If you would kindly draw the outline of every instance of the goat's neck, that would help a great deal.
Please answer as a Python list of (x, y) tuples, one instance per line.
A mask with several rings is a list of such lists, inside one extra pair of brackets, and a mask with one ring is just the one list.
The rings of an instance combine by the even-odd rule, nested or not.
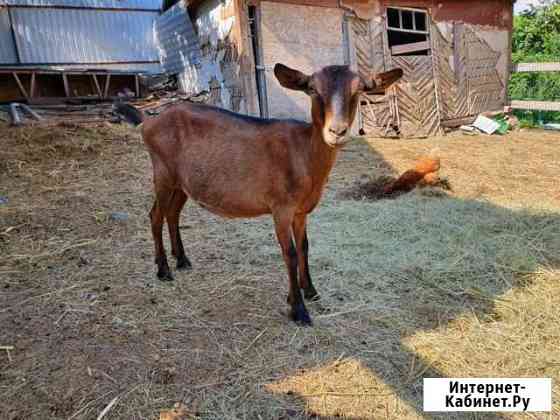
[(329, 175), (336, 160), (337, 153), (338, 149), (328, 146), (325, 142), (323, 136), (323, 128), (318, 124), (313, 124), (311, 132), (311, 158), (314, 188), (322, 189), (326, 183)]

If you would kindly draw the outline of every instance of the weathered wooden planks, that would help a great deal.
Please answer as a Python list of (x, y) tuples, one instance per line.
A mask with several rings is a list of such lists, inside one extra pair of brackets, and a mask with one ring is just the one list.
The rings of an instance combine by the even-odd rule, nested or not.
[(404, 73), (403, 77), (395, 86), (399, 126), (402, 137), (418, 137), (438, 134), (440, 127), (440, 118), (437, 103), (432, 61), (432, 56), (402, 56), (400, 57), (392, 57), (393, 66), (403, 69)]

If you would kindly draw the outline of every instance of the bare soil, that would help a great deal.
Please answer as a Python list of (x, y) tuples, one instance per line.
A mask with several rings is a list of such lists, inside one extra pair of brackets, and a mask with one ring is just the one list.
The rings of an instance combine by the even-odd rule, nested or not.
[[(88, 128), (67, 124), (61, 127), (0, 128), (0, 347), (0, 419), (95, 419), (102, 413), (104, 419), (154, 419), (180, 402), (182, 418), (223, 419), (327, 419), (516, 418), (550, 419), (560, 417), (560, 189), (560, 135), (548, 132), (522, 131), (503, 136), (451, 136), (421, 140), (356, 140), (341, 153), (321, 206), (310, 218), (311, 272), (322, 299), (308, 306), (315, 325), (307, 329), (291, 324), (286, 315), (287, 277), (269, 218), (225, 221), (188, 202), (182, 216), (181, 230), (194, 270), (175, 273), (175, 283), (162, 283), (156, 280), (148, 212), (152, 204), (151, 167), (137, 130), (102, 124)], [(422, 377), (553, 377), (554, 413), (427, 416), (422, 410)], [(452, 188), (423, 188), (386, 201), (360, 193), (366, 184), (374, 187), (412, 167), (419, 156), (433, 153), (441, 158), (441, 174)]]

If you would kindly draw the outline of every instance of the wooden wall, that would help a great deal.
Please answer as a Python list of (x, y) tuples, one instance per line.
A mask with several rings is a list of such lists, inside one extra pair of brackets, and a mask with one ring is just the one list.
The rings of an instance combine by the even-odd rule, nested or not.
[[(507, 101), (507, 84), (510, 72), (512, 10), (511, 0), (476, 0), (472, 2), (456, 0), (229, 0), (223, 3), (211, 0), (198, 5), (196, 20), (211, 10), (205, 5), (213, 3), (226, 9), (222, 13), (224, 21), (234, 15), (234, 24), (229, 33), (217, 43), (208, 42), (208, 33), (202, 32), (201, 43), (207, 47), (208, 59), (204, 65), (214, 66), (215, 80), (208, 81), (214, 104), (245, 113), (258, 114), (258, 105), (255, 68), (247, 14), (248, 4), (259, 7), (259, 26), (269, 117), (290, 117), (309, 120), (309, 100), (305, 94), (286, 90), (279, 85), (273, 74), (273, 66), (279, 62), (308, 73), (330, 64), (352, 64), (353, 68), (363, 74), (399, 67), (404, 68), (405, 76), (399, 85), (383, 97), (363, 97), (359, 126), (372, 135), (430, 135), (440, 132), (441, 124), (475, 116), (482, 111), (498, 109)], [(388, 48), (384, 13), (387, 6), (417, 7), (425, 9), (430, 17), (430, 42), (432, 56), (392, 56)]]

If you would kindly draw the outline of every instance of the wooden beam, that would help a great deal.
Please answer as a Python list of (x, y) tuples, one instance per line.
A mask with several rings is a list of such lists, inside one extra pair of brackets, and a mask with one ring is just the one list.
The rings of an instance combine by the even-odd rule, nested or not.
[(25, 98), (29, 98), (29, 96), (20, 79), (19, 78), (18, 74), (15, 72), (12, 73), (12, 74), (21, 92)]
[(29, 97), (32, 98), (34, 97), (35, 93), (36, 76), (35, 72), (32, 72), (31, 75), (30, 88)]
[(278, 3), (294, 4), (298, 5), (311, 6), (322, 7), (335, 8), (339, 8), (338, 0), (266, 0), (268, 1)]
[(94, 83), (95, 87), (99, 97), (102, 97), (103, 95), (98, 79), (96, 74), (92, 74), (92, 76)]
[(409, 33), (418, 34), (427, 35), (430, 33), (426, 30), (427, 31), (416, 30), (402, 29), (400, 28), (386, 26), (389, 31), (393, 31), (405, 33)]
[(67, 76), (64, 72), (62, 75), (64, 87), (66, 97), (70, 97), (70, 90)]
[(548, 62), (546, 63), (522, 63), (514, 64), (512, 71), (515, 72), (560, 72), (560, 62)]
[(464, 125), (472, 124), (475, 120), (477, 116), (467, 116), (465, 117), (461, 117), (453, 119), (447, 120), (441, 122), (441, 125), (446, 128), (455, 128)]
[(560, 102), (533, 101), (525, 101), (515, 100), (510, 103), (511, 108), (516, 109), (532, 110), (549, 111), (560, 111)]
[(134, 76), (135, 80), (135, 85), (136, 97), (140, 98), (138, 97), (142, 96), (140, 94), (140, 89), (139, 76), (137, 75)]
[(103, 95), (103, 97), (107, 97), (108, 96), (110, 81), (111, 74), (107, 74), (105, 84)]
[(428, 41), (421, 41), (423, 42), (418, 42), (391, 47), (391, 51), (392, 55), (397, 55), (415, 52), (420, 51), (429, 50), (430, 48)]

